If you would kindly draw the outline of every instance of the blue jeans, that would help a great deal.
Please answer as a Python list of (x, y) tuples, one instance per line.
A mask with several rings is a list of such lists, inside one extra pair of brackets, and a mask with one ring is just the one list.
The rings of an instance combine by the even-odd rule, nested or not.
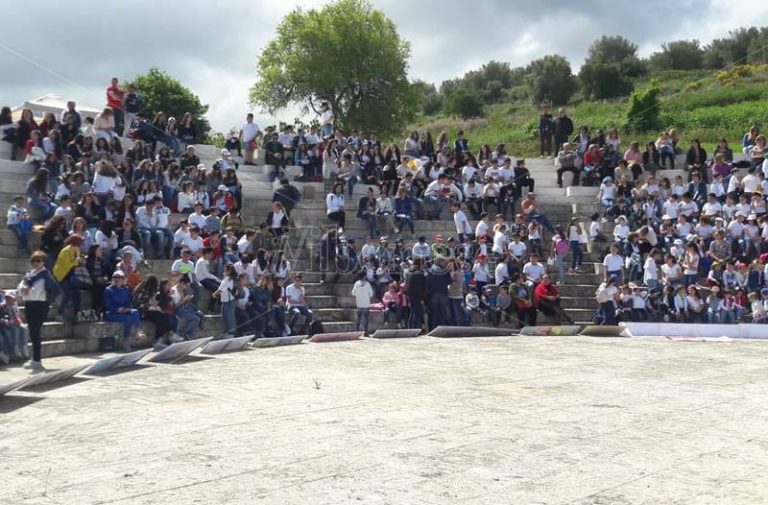
[(234, 335), (237, 324), (236, 323), (236, 301), (230, 301), (228, 302), (221, 302), (221, 312), (222, 322), (224, 329), (225, 333), (230, 337)]
[(581, 249), (581, 245), (579, 241), (570, 241), (570, 246), (572, 254), (572, 268), (581, 267), (583, 259), (583, 254)]
[(109, 312), (105, 313), (104, 320), (108, 322), (117, 322), (123, 324), (123, 338), (129, 337), (134, 329), (138, 329), (140, 326), (140, 317), (138, 309), (131, 309), (131, 311), (126, 313)]
[(34, 199), (28, 198), (28, 203), (30, 207), (40, 213), (40, 217), (39, 222), (43, 223), (52, 217), (56, 209), (56, 205), (52, 203), (45, 202), (38, 199)]
[(59, 314), (62, 314), (66, 308), (70, 303), (73, 305), (74, 317), (76, 318), (81, 306), (81, 300), (80, 289), (76, 284), (74, 274), (70, 273), (60, 284), (63, 296), (62, 301), (59, 305)]
[(376, 222), (376, 217), (374, 213), (366, 212), (361, 215), (360, 218), (362, 220), (366, 223), (368, 230), (369, 235), (374, 236), (378, 235), (376, 228), (377, 220)]
[(358, 180), (356, 176), (350, 176), (348, 179), (347, 184), (348, 194), (350, 198), (353, 196), (353, 189), (355, 184), (357, 184)]
[(16, 224), (17, 225), (8, 225), (8, 228), (15, 234), (19, 241), (19, 245), (18, 250), (28, 250), (28, 233), (22, 232), (20, 225)]
[(424, 199), (432, 203), (432, 210), (430, 213), (431, 219), (439, 219), (444, 206), (444, 201), (439, 197), (425, 196)]
[(462, 304), (464, 299), (458, 298), (449, 298), (450, 320), (452, 325), (461, 326), (466, 326), (468, 323), (465, 310)]
[(199, 326), (202, 320), (202, 314), (190, 304), (186, 304), (176, 309), (176, 315), (179, 320), (178, 332), (181, 336), (192, 338)]
[(395, 217), (399, 222), (398, 228), (402, 231), (407, 226), (410, 230), (412, 234), (415, 234), (414, 226), (412, 216), (403, 214), (399, 214)]
[(369, 308), (357, 308), (357, 313), (356, 330), (358, 331), (362, 330), (366, 333), (368, 333), (369, 319)]

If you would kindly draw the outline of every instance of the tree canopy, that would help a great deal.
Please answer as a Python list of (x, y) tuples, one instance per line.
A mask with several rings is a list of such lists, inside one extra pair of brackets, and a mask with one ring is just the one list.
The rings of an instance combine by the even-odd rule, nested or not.
[(167, 73), (153, 66), (146, 74), (137, 76), (134, 80), (128, 83), (134, 85), (143, 102), (142, 112), (150, 121), (156, 112), (163, 111), (166, 115), (175, 117), (179, 123), (186, 112), (192, 113), (200, 139), (211, 131), (210, 122), (204, 117), (208, 110), (208, 105), (202, 104), (198, 96), (189, 89)]
[(603, 36), (590, 46), (587, 58), (579, 73), (579, 77), (584, 95), (590, 97), (598, 99), (609, 98), (625, 95), (631, 91), (633, 87), (632, 79), (644, 73), (645, 67), (637, 55), (637, 45), (620, 36)]
[(704, 51), (701, 47), (699, 41), (695, 40), (683, 40), (675, 41), (663, 44), (661, 51), (652, 54), (649, 60), (650, 67), (655, 70), (690, 70), (702, 68), (704, 56)]
[(250, 91), (250, 101), (273, 113), (294, 103), (302, 106), (304, 112), (318, 111), (320, 102), (327, 101), (332, 108), (338, 123), (342, 128), (374, 131), (384, 134), (398, 131), (412, 118), (418, 103), (417, 89), (407, 80), (408, 59), (410, 55), (410, 44), (400, 37), (393, 22), (380, 11), (375, 9), (365, 0), (338, 0), (318, 10), (296, 9), (287, 15), (278, 27), (276, 38), (269, 42), (258, 59), (258, 79)]
[(566, 105), (578, 86), (575, 78), (572, 73), (570, 64), (566, 58), (560, 55), (548, 55), (533, 61), (527, 67), (525, 80), (530, 90), (532, 100), (536, 104), (547, 102), (557, 105)]
[(451, 94), (446, 101), (446, 111), (463, 119), (468, 119), (482, 116), (484, 102), (482, 97), (478, 92), (471, 89), (459, 89)]

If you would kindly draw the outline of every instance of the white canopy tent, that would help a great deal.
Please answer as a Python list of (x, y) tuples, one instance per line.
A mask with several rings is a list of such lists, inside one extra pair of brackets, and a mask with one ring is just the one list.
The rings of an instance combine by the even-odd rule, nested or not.
[[(53, 94), (46, 94), (36, 99), (27, 101), (11, 110), (14, 120), (18, 120), (21, 116), (22, 110), (26, 108), (31, 109), (36, 120), (41, 120), (46, 112), (52, 112), (58, 120), (61, 114), (67, 107), (67, 102), (69, 99)], [(76, 109), (84, 120), (87, 117), (95, 117), (101, 110), (78, 103)]]

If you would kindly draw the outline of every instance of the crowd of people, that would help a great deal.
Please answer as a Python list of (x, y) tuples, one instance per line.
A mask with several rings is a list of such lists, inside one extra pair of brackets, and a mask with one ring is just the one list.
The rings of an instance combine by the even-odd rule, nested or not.
[[(662, 133), (641, 152), (635, 140), (622, 155), (620, 134), (581, 127), (574, 138), (573, 122), (562, 108), (554, 119), (545, 108), (540, 119), (541, 156), (552, 156), (560, 185), (565, 172), (573, 173), (573, 184), (599, 184), (595, 213), (588, 226), (577, 217), (564, 224), (553, 224), (537, 203), (534, 180), (523, 159), (513, 159), (503, 144), (473, 149), (460, 130), (452, 140), (445, 131), (434, 143), (429, 132), (414, 132), (401, 144), (382, 145), (375, 134), (337, 129), (332, 111), (323, 103), (320, 126), (261, 130), (249, 114), (210, 168), (201, 163), (194, 147), (194, 118), (186, 114), (180, 126), (158, 114), (150, 124), (141, 115), (141, 97), (132, 89), (121, 90), (115, 78), (107, 89), (107, 108), (92, 121), (82, 120), (73, 101), (58, 119), (49, 115), (38, 125), (28, 110), (9, 128), (7, 107), (0, 115), (4, 133), (34, 171), (25, 195), (18, 196), (8, 210), (7, 225), (19, 239), (19, 250), (31, 253), (32, 266), (16, 292), (4, 294), (0, 359), (24, 359), (17, 295), (23, 297), (33, 351), (28, 367), (40, 368), (40, 328), (55, 300), (60, 320), (83, 321), (95, 316), (124, 325), (118, 345), (125, 350), (142, 338), (140, 321), (154, 322), (154, 348), (195, 336), (209, 311), (220, 311), (224, 335), (288, 335), (317, 323), (299, 273), (294, 272), (285, 248), (293, 210), (302, 194), (285, 178), (288, 165), (302, 166), (304, 178), (324, 180), (326, 215), (332, 225), (313, 248), (323, 284), (351, 272), (357, 279), (351, 291), (358, 309), (358, 328), (368, 331), (369, 311), (382, 310), (386, 324), (412, 328), (471, 324), (474, 315), (494, 324), (536, 325), (538, 312), (553, 317), (556, 324), (573, 322), (560, 305), (560, 289), (568, 274), (581, 272), (585, 247), (607, 245), (602, 261), (605, 280), (596, 293), (600, 308), (594, 319), (604, 324), (655, 318), (678, 321), (736, 322), (747, 312), (755, 322), (765, 320), (767, 240), (765, 139), (754, 127), (743, 138), (745, 161), (736, 161), (724, 138), (710, 158), (694, 138), (679, 178), (655, 177), (668, 161), (673, 168), (680, 139), (674, 131)], [(269, 214), (252, 230), (239, 213), (243, 197), (234, 152), (251, 166), (260, 147), (280, 182)], [(347, 231), (347, 203), (359, 183), (367, 188), (352, 209), (369, 234), (359, 248)], [(418, 220), (442, 220), (447, 209), (453, 217), (455, 236), (417, 234)], [(149, 275), (140, 267), (155, 259), (175, 259), (169, 272)], [(43, 227), (40, 251), (30, 251), (28, 237), (34, 226)], [(92, 306), (83, 310), (81, 291), (91, 291)], [(609, 234), (603, 231), (608, 220), (616, 222)], [(174, 213), (185, 215), (179, 223), (171, 222)], [(132, 138), (131, 147), (123, 150), (124, 137)]]

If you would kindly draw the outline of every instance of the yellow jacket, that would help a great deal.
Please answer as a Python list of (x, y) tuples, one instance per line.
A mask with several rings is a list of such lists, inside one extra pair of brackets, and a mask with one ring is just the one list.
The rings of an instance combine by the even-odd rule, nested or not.
[(60, 252), (53, 268), (53, 274), (58, 282), (62, 282), (76, 265), (81, 253), (79, 246), (66, 245)]

